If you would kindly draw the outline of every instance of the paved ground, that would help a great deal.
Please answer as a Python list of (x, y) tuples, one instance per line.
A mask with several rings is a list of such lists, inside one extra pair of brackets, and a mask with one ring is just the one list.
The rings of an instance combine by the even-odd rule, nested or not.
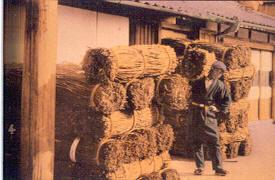
[(224, 161), (224, 168), (230, 172), (227, 177), (219, 177), (214, 175), (214, 171), (212, 171), (211, 162), (209, 161), (206, 162), (206, 170), (204, 176), (194, 176), (193, 173), (195, 166), (194, 162), (189, 160), (178, 158), (180, 157), (174, 157), (171, 166), (176, 169), (177, 169), (181, 176), (181, 180), (245, 180), (275, 180), (275, 123), (274, 125), (270, 119), (266, 121), (259, 121), (250, 123), (250, 131), (252, 135), (253, 141), (253, 147), (251, 155), (246, 157), (240, 156), (237, 158)]

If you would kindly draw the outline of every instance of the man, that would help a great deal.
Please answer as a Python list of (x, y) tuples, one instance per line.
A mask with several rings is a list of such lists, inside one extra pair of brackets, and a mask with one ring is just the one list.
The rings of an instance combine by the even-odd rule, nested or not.
[(196, 168), (193, 174), (198, 175), (202, 175), (204, 170), (204, 156), (203, 145), (205, 144), (209, 147), (210, 153), (212, 160), (212, 167), (216, 175), (225, 176), (228, 172), (222, 168), (222, 161), (219, 138), (217, 117), (217, 113), (228, 114), (229, 106), (231, 102), (230, 94), (227, 90), (223, 81), (219, 80), (223, 75), (226, 70), (225, 64), (217, 60), (212, 66), (208, 76), (198, 80), (193, 83), (192, 88), (192, 100), (193, 118), (192, 125), (194, 149), (194, 153), (197, 170)]

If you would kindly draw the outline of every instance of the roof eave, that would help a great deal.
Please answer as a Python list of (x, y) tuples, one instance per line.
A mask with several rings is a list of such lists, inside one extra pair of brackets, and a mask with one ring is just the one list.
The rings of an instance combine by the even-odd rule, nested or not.
[[(127, 6), (132, 6), (140, 8), (148, 9), (150, 10), (159, 11), (175, 15), (177, 15), (189, 17), (203, 20), (207, 21), (220, 22), (230, 23), (234, 23), (235, 21), (225, 17), (217, 17), (219, 16), (213, 17), (207, 17), (197, 16), (192, 14), (188, 14), (188, 13), (183, 11), (179, 11), (165, 7), (156, 6), (138, 2), (131, 1), (115, 0), (103, 0), (106, 2), (118, 4), (121, 4)], [(263, 31), (274, 33), (275, 33), (275, 28), (273, 27), (264, 26), (248, 22), (241, 22), (240, 28), (241, 27), (247, 28)]]

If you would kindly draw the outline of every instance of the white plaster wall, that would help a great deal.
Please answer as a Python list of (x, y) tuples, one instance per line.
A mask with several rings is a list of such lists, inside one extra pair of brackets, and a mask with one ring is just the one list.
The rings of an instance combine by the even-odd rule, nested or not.
[(94, 48), (99, 47), (110, 47), (120, 45), (129, 45), (129, 18), (110, 14), (100, 13), (93, 11), (59, 5), (58, 8), (58, 44), (57, 59), (57, 63), (66, 62), (77, 63), (78, 65), (81, 61), (88, 47)]

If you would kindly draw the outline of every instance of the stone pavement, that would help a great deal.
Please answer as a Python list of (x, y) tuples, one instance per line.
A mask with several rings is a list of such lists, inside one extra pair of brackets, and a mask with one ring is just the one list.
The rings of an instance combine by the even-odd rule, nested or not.
[(195, 167), (194, 161), (190, 160), (183, 159), (179, 157), (173, 157), (173, 161), (171, 163), (171, 167), (177, 170), (180, 174), (182, 180), (275, 180), (275, 124), (272, 124), (272, 120), (266, 120), (264, 121), (256, 121), (250, 122), (249, 128), (252, 136), (253, 144), (252, 151), (251, 155), (247, 156), (239, 156), (238, 158), (226, 160), (224, 162), (224, 168), (230, 172), (226, 177), (215, 176), (211, 166), (211, 161), (207, 161), (206, 164), (205, 174), (201, 176), (192, 175)]

